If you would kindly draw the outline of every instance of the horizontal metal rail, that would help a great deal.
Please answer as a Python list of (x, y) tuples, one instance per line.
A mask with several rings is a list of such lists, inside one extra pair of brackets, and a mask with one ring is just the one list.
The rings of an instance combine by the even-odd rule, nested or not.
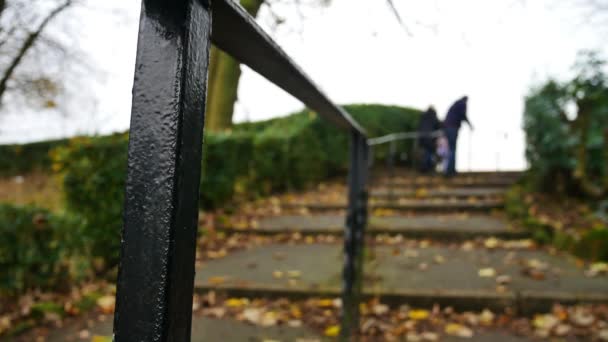
[(231, 0), (214, 0), (212, 4), (212, 42), (221, 49), (303, 102), (307, 107), (313, 110), (342, 129), (357, 131), (361, 135), (366, 136), (365, 130), (342, 108), (334, 104), (320, 89), (293, 61), (259, 26), (249, 14), (239, 5)]
[(439, 130), (428, 133), (414, 131), (412, 132), (402, 132), (394, 133), (379, 137), (375, 138), (368, 139), (368, 145), (373, 146), (399, 140), (415, 139), (425, 137), (440, 137), (444, 132), (440, 130)]

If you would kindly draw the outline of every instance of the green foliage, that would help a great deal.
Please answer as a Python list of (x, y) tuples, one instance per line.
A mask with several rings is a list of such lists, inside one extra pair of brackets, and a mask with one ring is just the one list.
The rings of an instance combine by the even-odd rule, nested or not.
[(119, 240), (122, 214), (128, 142), (128, 134), (116, 134), (111, 136), (92, 138), (73, 138), (67, 146), (61, 147), (53, 151), (54, 163), (54, 168), (62, 172), (64, 193), (68, 211), (77, 213), (86, 219), (86, 225), (83, 233), (85, 237), (91, 241), (91, 252), (94, 257), (101, 257), (111, 266), (118, 261)]
[(23, 207), (4, 204), (0, 204), (0, 270), (0, 293), (13, 295), (32, 288), (53, 289), (59, 288), (74, 278), (79, 278), (84, 275), (78, 272), (78, 263), (82, 260), (81, 256), (85, 253), (85, 243), (82, 239), (83, 222), (75, 217), (52, 214), (45, 210), (33, 207)]
[(527, 190), (520, 185), (516, 185), (509, 190), (505, 197), (505, 209), (510, 218), (521, 226), (530, 231), (534, 240), (541, 244), (550, 244), (561, 250), (570, 251), (580, 258), (597, 261), (608, 261), (608, 227), (602, 225), (586, 230), (582, 229), (578, 230), (559, 230), (546, 223), (542, 222), (529, 212), (529, 204), (526, 199), (527, 195)]
[(593, 196), (600, 196), (608, 191), (608, 129), (608, 79), (604, 72), (604, 62), (594, 53), (587, 52), (581, 55), (575, 66), (576, 77), (566, 82), (550, 80), (532, 90), (525, 99), (524, 128), (526, 135), (526, 156), (530, 166), (531, 181), (539, 190), (577, 193)]
[(585, 259), (608, 261), (608, 229), (604, 227), (602, 228), (597, 228), (585, 233), (577, 243), (574, 248), (575, 254)]
[(232, 133), (224, 133), (206, 134), (204, 142), (202, 173), (200, 188), (200, 205), (207, 208), (219, 206), (232, 198), (235, 192), (240, 188), (242, 192), (242, 184), (249, 176), (250, 171), (249, 160), (253, 150), (253, 135), (241, 132), (236, 132)]
[[(332, 176), (344, 175), (347, 169), (349, 136), (308, 109), (285, 117), (260, 122), (235, 125), (231, 132), (205, 134), (200, 197), (201, 208), (212, 208), (224, 205), (238, 196), (249, 198), (289, 189), (299, 189)], [(104, 258), (107, 267), (118, 262), (119, 238), (122, 217), (128, 138), (127, 134), (117, 134), (113, 136), (89, 138), (75, 138), (67, 145), (56, 149), (53, 153), (54, 162), (53, 167), (62, 173), (67, 209), (87, 219), (83, 234), (91, 242), (92, 256)], [(419, 112), (411, 109), (376, 105), (351, 105), (346, 108), (368, 131), (371, 136), (385, 135), (397, 131), (410, 130), (417, 127)]]
[(67, 140), (54, 140), (18, 145), (0, 145), (0, 176), (13, 176), (26, 173), (37, 170), (42, 170), (44, 171), (51, 170), (52, 160), (49, 152), (59, 146), (67, 144)]

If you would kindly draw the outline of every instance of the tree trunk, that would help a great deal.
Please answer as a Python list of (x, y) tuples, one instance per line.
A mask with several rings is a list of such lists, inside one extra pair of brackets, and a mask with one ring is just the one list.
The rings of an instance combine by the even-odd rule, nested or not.
[[(241, 74), (240, 64), (230, 56), (217, 48), (213, 47), (211, 51), (208, 81), (208, 88), (206, 112), (206, 129), (213, 131), (219, 131), (231, 128), (235, 102), (237, 99), (237, 94), (239, 82)], [(264, 0), (241, 0), (240, 2), (250, 15), (256, 16)]]

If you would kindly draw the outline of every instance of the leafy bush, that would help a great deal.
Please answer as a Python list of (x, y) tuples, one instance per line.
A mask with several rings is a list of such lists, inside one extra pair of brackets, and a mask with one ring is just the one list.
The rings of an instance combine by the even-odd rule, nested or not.
[(12, 176), (27, 173), (36, 170), (51, 170), (52, 159), (50, 156), (50, 151), (59, 146), (67, 144), (67, 140), (54, 140), (18, 145), (0, 145), (0, 176)]
[(52, 214), (45, 210), (33, 207), (0, 204), (0, 270), (0, 293), (14, 295), (31, 288), (54, 289), (61, 287), (73, 279), (81, 277), (86, 273), (82, 256), (86, 254), (85, 242), (82, 235), (83, 221), (72, 216), (64, 216)]
[[(346, 174), (348, 160), (349, 136), (307, 109), (289, 116), (260, 122), (235, 125), (231, 132), (205, 134), (201, 182), (200, 203), (202, 208), (211, 208), (223, 205), (238, 195), (251, 197), (289, 189), (298, 189), (331, 176)], [(102, 257), (109, 267), (117, 262), (127, 160), (128, 134), (116, 134), (108, 137), (82, 138), (72, 139), (69, 144), (53, 151), (54, 169), (59, 170), (63, 177), (64, 190), (68, 210), (77, 213), (86, 219), (84, 233), (92, 242), (92, 256)], [(419, 112), (411, 109), (373, 105), (355, 105), (346, 107), (373, 137), (417, 127)]]
[(118, 261), (119, 240), (123, 205), (127, 155), (128, 139), (128, 134), (116, 134), (111, 136), (92, 138), (85, 138), (81, 137), (72, 139), (67, 146), (53, 150), (54, 168), (62, 172), (64, 192), (67, 210), (78, 214), (86, 219), (86, 224), (83, 234), (92, 241), (91, 252), (94, 257), (102, 257), (110, 266)]
[(583, 195), (592, 198), (608, 197), (608, 112), (608, 78), (604, 73), (604, 62), (598, 58), (596, 54), (587, 52), (581, 56), (575, 67), (576, 77), (566, 82), (551, 80), (532, 90), (525, 100), (524, 127), (526, 134), (526, 156), (529, 163), (532, 183), (539, 190)]
[(239, 187), (243, 192), (243, 184), (249, 177), (250, 171), (250, 158), (252, 154), (253, 146), (253, 135), (241, 132), (235, 132), (233, 133), (228, 133), (206, 134), (204, 142), (202, 173), (200, 188), (200, 205), (207, 208), (219, 206), (232, 198), (235, 192)]

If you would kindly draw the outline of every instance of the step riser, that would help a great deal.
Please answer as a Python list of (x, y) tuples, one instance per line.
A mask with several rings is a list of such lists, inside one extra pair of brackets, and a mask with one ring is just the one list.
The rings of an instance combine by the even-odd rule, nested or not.
[[(437, 230), (431, 231), (423, 229), (417, 230), (405, 230), (375, 228), (371, 227), (366, 230), (366, 235), (370, 236), (383, 235), (401, 235), (405, 238), (410, 239), (427, 239), (445, 242), (460, 242), (482, 238), (486, 238), (493, 237), (504, 240), (518, 240), (531, 238), (531, 234), (527, 232), (494, 232), (490, 231), (476, 232), (452, 230)], [(274, 236), (272, 235), (291, 234), (298, 233), (304, 236), (325, 235), (329, 235), (342, 236), (344, 232), (342, 229), (333, 228), (323, 229), (286, 229), (282, 230), (270, 229), (250, 229), (246, 230), (240, 229), (224, 228), (219, 230), (229, 234), (252, 234)]]
[[(388, 205), (375, 205), (369, 208), (369, 209), (373, 215), (373, 210), (379, 209), (383, 209), (395, 211), (397, 213), (409, 213), (413, 214), (418, 213), (459, 213), (463, 212), (490, 213), (495, 210), (501, 209), (505, 206), (501, 203), (473, 206), (472, 205), (460, 206), (447, 205), (443, 206), (410, 206)], [(321, 213), (342, 210), (346, 210), (346, 207), (339, 205), (283, 205), (282, 208), (286, 210), (299, 210), (304, 208), (313, 213)]]
[[(550, 312), (554, 304), (572, 305), (591, 304), (595, 305), (608, 304), (608, 295), (601, 294), (571, 295), (563, 293), (529, 292), (500, 294), (488, 292), (453, 291), (449, 293), (445, 292), (421, 291), (401, 291), (397, 293), (364, 291), (363, 296), (365, 300), (379, 298), (381, 302), (395, 307), (406, 304), (418, 308), (432, 308), (435, 304), (444, 307), (451, 307), (458, 311), (480, 311), (486, 309), (496, 312), (503, 312), (508, 309), (513, 310), (519, 315), (531, 316), (538, 313)], [(285, 298), (296, 300), (324, 297), (340, 297), (340, 289), (305, 289), (246, 287), (220, 286), (212, 286), (196, 284), (195, 291), (201, 295), (211, 291), (231, 297), (260, 298), (268, 298), (272, 299)]]
[(392, 182), (383, 180), (383, 181), (376, 182), (372, 181), (371, 184), (378, 187), (399, 187), (408, 189), (425, 188), (434, 188), (438, 187), (453, 188), (485, 188), (489, 187), (496, 188), (507, 189), (515, 184), (515, 182), (505, 181), (483, 181), (467, 183), (465, 182), (441, 183), (435, 182)]

